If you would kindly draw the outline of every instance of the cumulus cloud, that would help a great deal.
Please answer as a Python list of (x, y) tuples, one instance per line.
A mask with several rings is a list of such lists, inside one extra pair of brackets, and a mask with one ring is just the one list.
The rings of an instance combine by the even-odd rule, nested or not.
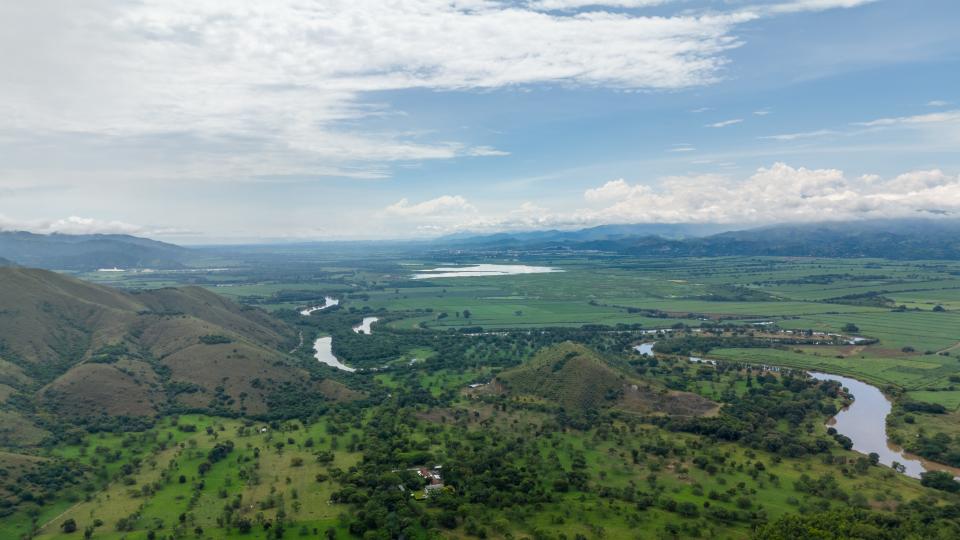
[(848, 177), (842, 170), (795, 168), (783, 163), (776, 163), (768, 168), (761, 168), (744, 180), (722, 175), (671, 177), (662, 180), (656, 189), (643, 184), (631, 184), (620, 178), (584, 192), (584, 199), (590, 203), (602, 203), (599, 207), (578, 211), (573, 218), (580, 222), (669, 222), (770, 223), (788, 221), (820, 221), (826, 219), (886, 218), (890, 217), (960, 215), (960, 177), (937, 169), (908, 172), (890, 179), (883, 179), (874, 175)]
[(475, 208), (462, 196), (444, 195), (412, 205), (406, 197), (384, 209), (390, 215), (411, 218), (431, 218), (441, 216), (449, 216), (453, 214), (465, 212), (475, 212)]
[(912, 171), (889, 178), (872, 175), (851, 176), (838, 169), (813, 169), (776, 163), (760, 169), (744, 179), (721, 173), (662, 177), (652, 184), (631, 183), (622, 178), (608, 181), (583, 193), (585, 207), (576, 210), (556, 212), (530, 202), (508, 211), (473, 206), (461, 197), (445, 196), (415, 205), (403, 200), (392, 206), (388, 213), (402, 213), (423, 234), (442, 234), (461, 231), (488, 232), (552, 228), (569, 229), (616, 223), (711, 223), (745, 225), (759, 225), (786, 222), (809, 222), (879, 218), (960, 216), (960, 175), (953, 175), (938, 169)]

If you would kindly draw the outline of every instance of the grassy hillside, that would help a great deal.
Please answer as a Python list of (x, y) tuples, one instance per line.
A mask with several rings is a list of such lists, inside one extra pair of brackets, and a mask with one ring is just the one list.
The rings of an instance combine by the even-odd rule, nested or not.
[[(285, 352), (293, 348), (299, 339), (293, 329), (258, 309), (239, 305), (198, 287), (172, 288), (130, 293), (88, 283), (42, 269), (0, 268), (0, 338), (0, 385), (6, 396), (1, 402), (20, 402), (19, 409), (4, 405), (7, 415), (18, 415), (18, 422), (25, 423), (32, 405), (61, 417), (146, 416), (170, 410), (210, 410), (225, 413), (261, 414), (267, 412), (270, 395), (286, 384), (298, 385), (311, 379)], [(36, 441), (29, 424), (19, 431), (21, 445)], [(4, 433), (4, 438), (13, 445), (19, 441), (16, 433)]]
[(518, 397), (528, 396), (543, 399), (558, 405), (571, 415), (579, 415), (600, 409), (612, 408), (639, 413), (666, 413), (678, 415), (701, 415), (715, 410), (717, 406), (713, 402), (691, 393), (669, 391), (657, 384), (636, 379), (585, 346), (570, 342), (566, 342), (542, 350), (528, 362), (516, 368), (502, 372), (495, 381), (503, 391)]

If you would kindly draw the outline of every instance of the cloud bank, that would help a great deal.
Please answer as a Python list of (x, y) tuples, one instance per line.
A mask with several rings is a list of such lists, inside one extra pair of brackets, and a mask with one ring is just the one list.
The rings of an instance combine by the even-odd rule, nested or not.
[[(487, 213), (483, 207), (473, 205), (461, 197), (442, 197), (412, 207), (401, 201), (408, 217), (424, 225), (420, 230), (425, 233), (445, 233), (459, 231), (483, 232), (545, 228), (574, 228), (617, 223), (708, 223), (746, 225), (761, 225), (785, 222), (804, 222), (913, 217), (960, 217), (960, 175), (951, 175), (937, 169), (912, 171), (887, 179), (874, 175), (850, 176), (838, 169), (812, 169), (779, 163), (758, 170), (747, 178), (737, 178), (725, 175), (674, 176), (660, 179), (656, 184), (630, 183), (623, 179), (615, 179), (585, 191), (583, 197), (586, 207), (567, 212), (554, 212), (530, 203), (504, 214)], [(444, 221), (419, 219), (436, 213), (412, 209), (422, 205), (432, 208), (471, 208), (476, 213), (468, 214), (446, 212)]]

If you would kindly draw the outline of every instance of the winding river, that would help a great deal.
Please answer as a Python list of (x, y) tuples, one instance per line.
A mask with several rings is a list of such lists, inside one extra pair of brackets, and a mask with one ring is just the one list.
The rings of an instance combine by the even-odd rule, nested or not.
[(372, 331), (371, 325), (380, 319), (377, 317), (364, 317), (362, 323), (351, 328), (355, 333), (362, 334), (370, 335)]
[[(314, 343), (314, 356), (319, 362), (338, 369), (349, 372), (356, 372), (356, 368), (353, 368), (341, 362), (332, 352), (332, 338), (331, 336), (317, 338)], [(371, 335), (372, 330), (371, 325), (380, 319), (377, 317), (365, 317), (360, 324), (352, 328), (355, 333)], [(329, 297), (325, 297), (326, 303), (322, 306), (301, 311), (301, 314), (308, 315), (314, 311), (334, 306), (339, 304), (339, 300)]]
[[(820, 372), (806, 372), (816, 380), (839, 382), (854, 398), (853, 402), (828, 421), (827, 426), (835, 428), (837, 432), (851, 439), (855, 451), (865, 454), (877, 453), (880, 463), (891, 467), (895, 462), (901, 467), (904, 474), (914, 478), (920, 478), (921, 473), (935, 470), (944, 471), (960, 477), (960, 470), (943, 464), (932, 462), (906, 452), (901, 448), (889, 441), (886, 428), (886, 419), (892, 409), (892, 402), (876, 387), (853, 378)], [(653, 355), (654, 341), (634, 346), (634, 350), (643, 355)], [(696, 357), (689, 357), (690, 362), (715, 364), (715, 361)], [(761, 366), (765, 369), (779, 370), (776, 366)]]
[(317, 306), (309, 307), (300, 311), (301, 316), (309, 316), (314, 312), (330, 308), (339, 304), (339, 300), (338, 299), (327, 296), (323, 305)]
[(314, 343), (315, 357), (318, 361), (325, 364), (338, 369), (349, 372), (354, 372), (357, 370), (344, 364), (335, 357), (332, 351), (332, 337), (318, 337)]
[(960, 470), (939, 463), (931, 462), (905, 452), (899, 447), (889, 441), (886, 429), (886, 418), (892, 409), (892, 403), (878, 388), (853, 378), (818, 372), (808, 372), (814, 379), (838, 382), (854, 396), (854, 402), (828, 421), (827, 425), (835, 428), (837, 432), (852, 439), (854, 450), (864, 454), (878, 453), (880, 463), (890, 466), (895, 462), (902, 466), (904, 474), (918, 479), (921, 473), (936, 470), (948, 472), (956, 476), (960, 475)]

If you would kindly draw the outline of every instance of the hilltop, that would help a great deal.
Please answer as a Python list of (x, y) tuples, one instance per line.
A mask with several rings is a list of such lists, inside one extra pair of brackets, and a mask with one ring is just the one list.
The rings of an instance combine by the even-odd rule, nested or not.
[(540, 350), (530, 361), (518, 367), (502, 372), (494, 382), (494, 386), (517, 398), (531, 397), (544, 400), (559, 405), (568, 415), (575, 416), (602, 409), (615, 409), (644, 414), (663, 413), (682, 416), (699, 416), (715, 410), (717, 404), (691, 393), (670, 391), (653, 382), (640, 380), (632, 376), (624, 369), (611, 363), (592, 350), (580, 344), (566, 342)]
[(20, 265), (39, 268), (85, 271), (101, 268), (180, 268), (195, 255), (194, 250), (167, 243), (129, 235), (111, 234), (72, 235), (56, 233), (47, 235), (20, 231), (0, 231), (0, 256)]
[(236, 304), (199, 287), (169, 288), (131, 293), (93, 284), (49, 271), (10, 267), (0, 269), (0, 375), (0, 388), (7, 397), (17, 395), (39, 409), (61, 417), (148, 416), (171, 410), (209, 410), (235, 414), (266, 414), (271, 396), (287, 385), (299, 385), (311, 377), (284, 353), (299, 341), (294, 330), (261, 310)]

